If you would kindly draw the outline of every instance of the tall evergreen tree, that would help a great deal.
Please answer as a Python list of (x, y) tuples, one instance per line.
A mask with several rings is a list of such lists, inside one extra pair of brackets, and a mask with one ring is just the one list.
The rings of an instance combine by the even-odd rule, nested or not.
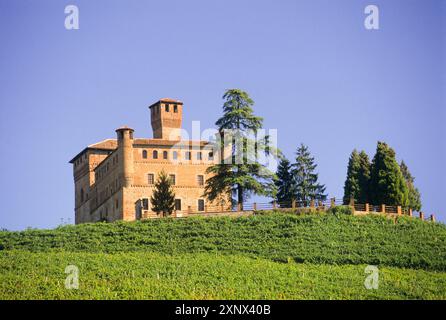
[(344, 192), (343, 203), (348, 204), (351, 198), (358, 199), (361, 191), (360, 188), (359, 180), (360, 160), (359, 155), (356, 149), (354, 149), (350, 156), (347, 169), (347, 175), (346, 180), (344, 186)]
[[(245, 200), (252, 194), (275, 197), (276, 193), (276, 187), (274, 182), (276, 178), (275, 174), (268, 169), (264, 164), (259, 163), (257, 156), (259, 152), (263, 152), (268, 155), (273, 148), (269, 145), (268, 137), (264, 138), (263, 142), (254, 141), (250, 138), (250, 134), (259, 132), (257, 131), (262, 128), (263, 119), (254, 115), (252, 107), (254, 103), (247, 93), (238, 89), (229, 89), (224, 95), (223, 116), (217, 120), (216, 124), (221, 138), (220, 145), (221, 150), (225, 149), (224, 142), (229, 130), (234, 133), (230, 138), (234, 141), (230, 155), (225, 154), (223, 158), (230, 157), (232, 161), (226, 161), (222, 159), (221, 163), (212, 166), (207, 169), (207, 173), (212, 175), (206, 182), (204, 195), (211, 201), (218, 199), (224, 193), (229, 193), (229, 196), (236, 195), (236, 201), (242, 205)], [(255, 145), (255, 158), (250, 154), (252, 145)]]
[(325, 193), (325, 185), (318, 183), (318, 174), (314, 172), (317, 166), (307, 147), (303, 143), (296, 151), (296, 161), (293, 165), (293, 176), (295, 180), (295, 196), (297, 201), (306, 204), (312, 200), (325, 200), (327, 196)]
[(276, 198), (279, 203), (291, 203), (294, 197), (295, 191), (294, 178), (293, 180), (292, 167), (290, 161), (283, 156), (279, 163), (276, 175), (277, 175), (276, 188), (277, 186), (277, 196)]
[(414, 181), (415, 179), (411, 174), (407, 166), (404, 161), (401, 161), (400, 167), (402, 174), (405, 179), (408, 190), (408, 194), (409, 200), (408, 207), (414, 209), (412, 210), (420, 211), (422, 206), (421, 201), (421, 196), (419, 191), (414, 185)]
[(175, 209), (175, 195), (170, 182), (169, 178), (165, 172), (161, 171), (154, 186), (154, 190), (153, 194), (151, 198), (152, 210), (158, 214), (162, 213), (164, 217), (165, 216), (170, 215)]
[(395, 151), (383, 142), (378, 142), (376, 152), (371, 165), (370, 190), (371, 203), (376, 204), (396, 205), (407, 206), (409, 202), (408, 199), (408, 189), (404, 178), (401, 172), (400, 167), (395, 158)]
[(369, 196), (370, 174), (371, 166), (369, 158), (365, 151), (361, 151), (359, 154), (359, 164), (358, 179), (359, 187), (360, 191), (357, 200), (358, 202), (364, 204), (370, 202)]

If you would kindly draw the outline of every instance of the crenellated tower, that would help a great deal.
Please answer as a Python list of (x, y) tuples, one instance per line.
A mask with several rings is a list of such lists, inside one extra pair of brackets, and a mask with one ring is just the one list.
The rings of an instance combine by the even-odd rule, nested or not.
[(172, 140), (181, 140), (181, 130), (182, 122), (183, 102), (176, 100), (168, 98), (163, 98), (148, 107), (151, 111), (151, 123), (153, 132), (153, 136), (155, 139)]

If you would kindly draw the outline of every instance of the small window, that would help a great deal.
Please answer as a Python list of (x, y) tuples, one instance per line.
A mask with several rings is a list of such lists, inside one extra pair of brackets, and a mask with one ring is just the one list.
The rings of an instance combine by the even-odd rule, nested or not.
[(169, 105), (167, 104), (166, 103), (165, 108), (166, 112), (169, 112)]
[(155, 150), (153, 152), (153, 159), (158, 159), (158, 152), (159, 151)]
[(173, 185), (177, 184), (176, 183), (176, 178), (174, 174), (170, 174), (169, 177), (170, 183)]
[(80, 193), (80, 197), (81, 199), (80, 200), (82, 204), (84, 201), (84, 191), (81, 187)]
[(147, 150), (143, 150), (142, 153), (142, 157), (143, 159), (147, 159)]
[(120, 200), (116, 199), (115, 204), (115, 208), (118, 209), (119, 207), (119, 201)]
[(201, 162), (202, 158), (202, 152), (198, 152), (196, 156), (198, 161), (199, 159)]
[(144, 210), (148, 210), (149, 208), (149, 199), (145, 198), (143, 199), (142, 200), (142, 209)]
[(148, 183), (149, 185), (153, 185), (154, 183), (154, 175), (153, 173), (149, 173), (148, 176)]
[(185, 153), (185, 159), (187, 160), (191, 160), (191, 153), (192, 152), (188, 151), (186, 152)]
[(178, 156), (178, 155), (177, 151), (173, 151), (172, 156), (174, 160), (177, 160)]
[(181, 199), (175, 199), (175, 210), (180, 211), (181, 211)]
[(197, 178), (197, 182), (199, 186), (203, 186), (204, 184), (204, 176), (202, 175), (198, 175)]
[(163, 153), (163, 159), (166, 159), (164, 160), (168, 159), (168, 153), (169, 152), (165, 151)]
[(213, 161), (214, 159), (214, 157), (213, 152), (209, 152), (208, 155), (208, 159), (209, 161)]
[(178, 111), (178, 106), (176, 105), (174, 105), (174, 113), (177, 113)]
[(198, 211), (204, 211), (205, 207), (204, 201), (203, 199), (199, 199), (198, 202)]

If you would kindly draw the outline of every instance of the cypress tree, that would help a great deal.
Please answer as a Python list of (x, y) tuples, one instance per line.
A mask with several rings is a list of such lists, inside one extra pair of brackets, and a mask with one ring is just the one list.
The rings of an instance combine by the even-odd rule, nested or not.
[(359, 155), (356, 149), (354, 149), (350, 156), (347, 169), (347, 175), (346, 180), (344, 184), (344, 192), (343, 203), (348, 204), (351, 198), (358, 200), (361, 191), (359, 181), (360, 160)]
[(295, 196), (296, 200), (305, 204), (312, 200), (325, 200), (327, 196), (325, 193), (325, 185), (318, 183), (318, 175), (315, 171), (317, 166), (307, 147), (303, 144), (301, 144), (296, 153), (296, 161), (293, 165), (293, 171), (292, 171), (295, 182)]
[(359, 154), (359, 162), (358, 179), (359, 187), (360, 191), (357, 200), (358, 202), (364, 204), (369, 202), (369, 194), (370, 174), (371, 166), (369, 158), (365, 151), (361, 151)]
[(409, 200), (408, 207), (414, 209), (412, 210), (420, 211), (422, 206), (421, 201), (421, 196), (419, 191), (414, 185), (414, 181), (415, 179), (411, 174), (407, 166), (404, 161), (401, 161), (400, 168), (408, 189), (408, 196)]
[(286, 203), (286, 204), (290, 203), (294, 197), (294, 189), (295, 189), (293, 176), (292, 171), (292, 167), (289, 160), (284, 157), (280, 160), (276, 174), (278, 179), (275, 183), (277, 188), (277, 196), (276, 198), (279, 203)]
[(162, 213), (164, 217), (165, 216), (170, 215), (175, 209), (175, 195), (170, 182), (169, 178), (165, 172), (161, 171), (154, 186), (154, 190), (153, 194), (151, 198), (152, 210), (158, 214)]
[(378, 142), (376, 152), (371, 165), (370, 189), (371, 203), (376, 204), (396, 205), (407, 206), (408, 204), (408, 189), (404, 178), (401, 172), (400, 167), (396, 160), (394, 150), (385, 143), (383, 142)]

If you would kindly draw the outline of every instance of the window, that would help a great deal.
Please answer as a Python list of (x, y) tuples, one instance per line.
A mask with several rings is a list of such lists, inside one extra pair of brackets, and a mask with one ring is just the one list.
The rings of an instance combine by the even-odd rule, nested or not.
[(170, 183), (173, 185), (177, 184), (176, 183), (176, 178), (174, 174), (170, 174), (169, 177)]
[(143, 159), (147, 159), (147, 150), (143, 150), (142, 153), (142, 157)]
[(116, 199), (115, 204), (115, 208), (118, 209), (119, 207), (119, 201), (120, 200)]
[(168, 153), (169, 152), (165, 151), (163, 153), (163, 159), (168, 159)]
[(178, 111), (178, 106), (176, 105), (174, 105), (174, 113), (177, 113)]
[(181, 211), (181, 199), (175, 199), (175, 210), (180, 211)]
[(185, 159), (187, 160), (191, 160), (191, 153), (192, 152), (188, 151), (186, 152), (185, 153)]
[(174, 160), (177, 160), (178, 156), (178, 155), (177, 151), (173, 151), (173, 154), (172, 155)]
[(204, 176), (202, 175), (197, 175), (197, 182), (199, 186), (203, 186), (204, 184)]
[(84, 201), (84, 191), (81, 187), (80, 193), (80, 197), (81, 199), (80, 200), (82, 204)]
[(197, 160), (200, 160), (201, 162), (202, 158), (202, 152), (198, 152), (197, 155)]
[(214, 152), (209, 152), (208, 155), (208, 159), (209, 161), (213, 161), (214, 158), (213, 153)]
[(169, 105), (167, 104), (166, 103), (165, 108), (166, 112), (169, 112)]
[(153, 159), (158, 159), (158, 152), (159, 151), (155, 150), (153, 152)]
[(144, 210), (148, 210), (149, 208), (149, 199), (145, 198), (143, 199), (142, 200), (142, 209)]
[(148, 176), (148, 183), (149, 185), (153, 185), (154, 183), (154, 175), (153, 173), (149, 173)]
[(198, 211), (204, 211), (205, 207), (204, 201), (203, 199), (199, 199), (198, 202)]

